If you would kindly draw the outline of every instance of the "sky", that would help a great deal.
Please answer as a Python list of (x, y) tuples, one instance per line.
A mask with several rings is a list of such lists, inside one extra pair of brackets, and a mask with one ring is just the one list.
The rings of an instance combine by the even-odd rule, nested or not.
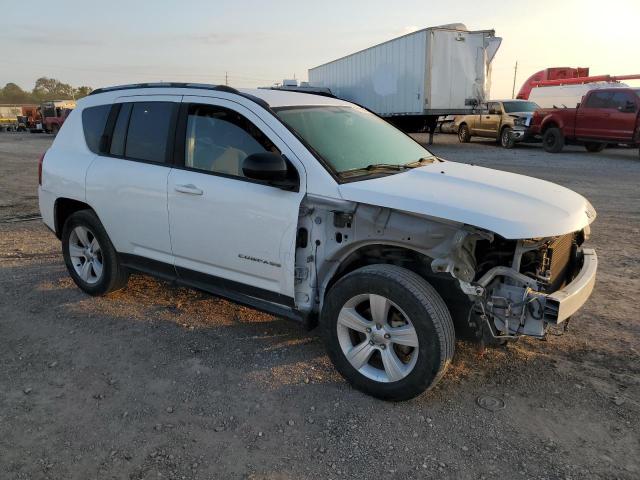
[(226, 81), (233, 87), (267, 86), (286, 78), (306, 79), (309, 68), (417, 29), (450, 23), (463, 22), (470, 30), (493, 29), (504, 41), (493, 62), (491, 98), (511, 97), (515, 62), (519, 62), (515, 92), (528, 76), (546, 67), (567, 66), (591, 67), (591, 74), (640, 74), (640, 0), (560, 0), (350, 1), (262, 1), (240, 0), (126, 1), (58, 0), (52, 2), (0, 0), (3, 22), (0, 31), (0, 86), (11, 81), (30, 91), (37, 77), (48, 76), (76, 86), (87, 85), (94, 87), (149, 81), (182, 81), (220, 84)]

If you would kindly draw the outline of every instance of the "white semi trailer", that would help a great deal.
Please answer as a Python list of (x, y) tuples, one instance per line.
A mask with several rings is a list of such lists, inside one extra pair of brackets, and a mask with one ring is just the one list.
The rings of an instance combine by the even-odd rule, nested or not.
[(360, 104), (408, 131), (419, 131), (435, 125), (438, 115), (469, 114), (489, 97), (491, 63), (501, 43), (501, 38), (495, 36), (494, 30), (470, 31), (461, 23), (423, 29), (385, 42), (310, 69), (308, 73), (310, 88), (328, 89), (337, 97)]

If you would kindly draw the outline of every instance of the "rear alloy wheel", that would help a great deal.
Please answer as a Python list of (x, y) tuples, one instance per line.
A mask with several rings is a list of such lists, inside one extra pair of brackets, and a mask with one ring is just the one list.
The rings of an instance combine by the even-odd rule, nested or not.
[(452, 320), (443, 300), (428, 282), (414, 272), (397, 266), (380, 264), (367, 266), (350, 273), (338, 281), (327, 294), (322, 311), (323, 336), (328, 353), (337, 370), (356, 388), (378, 398), (390, 400), (405, 400), (417, 396), (438, 382), (453, 357), (455, 338)]
[(124, 287), (128, 280), (128, 271), (120, 265), (118, 256), (104, 228), (93, 211), (89, 210), (82, 210), (72, 214), (65, 222), (62, 233), (62, 246), (64, 260), (70, 275), (78, 287), (90, 295), (104, 295)]
[(558, 127), (552, 127), (547, 129), (543, 135), (542, 141), (544, 150), (550, 153), (559, 153), (563, 149), (565, 142), (562, 132)]
[(101, 278), (103, 274), (103, 259), (101, 247), (94, 233), (88, 228), (84, 226), (76, 226), (71, 232), (68, 245), (70, 258), (72, 264), (77, 275), (85, 282), (92, 285), (97, 283)]
[(514, 147), (515, 143), (512, 133), (512, 129), (510, 127), (506, 127), (502, 129), (500, 137), (500, 145), (506, 149), (510, 149)]
[(602, 151), (605, 149), (606, 145), (605, 143), (589, 142), (585, 144), (585, 146), (586, 150), (591, 153), (597, 153)]
[(469, 130), (467, 125), (461, 125), (458, 130), (458, 137), (460, 142), (463, 143), (469, 143), (471, 139), (470, 131)]

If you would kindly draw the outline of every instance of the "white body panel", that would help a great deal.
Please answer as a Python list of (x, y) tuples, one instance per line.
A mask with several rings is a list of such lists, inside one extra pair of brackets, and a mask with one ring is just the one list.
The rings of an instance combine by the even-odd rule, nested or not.
[(73, 110), (69, 115), (45, 156), (43, 163), (43, 176), (41, 189), (51, 194), (52, 198), (63, 197), (84, 202), (86, 198), (85, 191), (85, 175), (88, 167), (95, 156), (88, 148), (85, 141), (82, 126), (80, 111)]
[(591, 90), (605, 88), (628, 87), (623, 83), (595, 82), (597, 83), (591, 83), (572, 85), (548, 86), (534, 87), (531, 91), (528, 100), (536, 103), (542, 108), (575, 108), (581, 101), (583, 96)]
[(470, 32), (465, 29), (458, 29), (434, 27), (418, 31), (386, 42), (308, 70), (310, 86), (329, 88), (337, 97), (360, 104), (383, 116), (412, 114), (419, 115), (431, 112), (450, 113), (463, 113), (472, 109), (467, 103), (472, 100), (482, 103), (488, 97), (491, 60), (499, 45), (499, 39), (493, 36), (493, 31)]
[(411, 212), (470, 225), (494, 232), (508, 239), (519, 239), (555, 236), (577, 231), (590, 224), (595, 218), (595, 211), (586, 199), (573, 191), (552, 183), (520, 175), (454, 162), (432, 164), (402, 173), (381, 178), (340, 185), (340, 191), (344, 199)]
[[(196, 171), (173, 169), (168, 180), (168, 204), (171, 238), (176, 266), (294, 297), (293, 277), (295, 258), (295, 241), (299, 207), (305, 192), (305, 171), (292, 150), (252, 111), (228, 100), (185, 96), (184, 102), (211, 104), (233, 109), (243, 115), (261, 130), (296, 167), (302, 180), (300, 192), (285, 191), (274, 187)], [(178, 191), (180, 186), (190, 185), (202, 191), (199, 196)]]
[[(169, 230), (167, 206), (167, 179), (171, 170), (170, 166), (111, 157), (94, 155), (95, 159), (92, 163), (86, 175), (86, 195), (87, 203), (92, 206), (109, 234), (112, 242), (118, 252), (137, 255), (172, 264), (173, 260)], [(151, 101), (180, 102), (182, 96), (164, 95), (144, 96), (130, 95), (118, 98), (115, 102)]]
[(167, 180), (171, 169), (167, 166), (96, 155), (96, 159), (87, 172), (87, 202), (94, 209), (108, 233), (113, 244), (118, 252), (138, 255), (173, 264), (167, 210)]

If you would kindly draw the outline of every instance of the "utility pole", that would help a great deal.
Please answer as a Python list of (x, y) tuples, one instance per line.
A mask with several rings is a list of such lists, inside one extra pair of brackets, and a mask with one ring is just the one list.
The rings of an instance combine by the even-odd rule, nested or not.
[(225, 85), (228, 86), (228, 72), (225, 72)]
[(515, 98), (515, 91), (516, 79), (518, 67), (518, 63), (516, 60), (514, 71), (513, 85), (512, 92), (512, 99)]

